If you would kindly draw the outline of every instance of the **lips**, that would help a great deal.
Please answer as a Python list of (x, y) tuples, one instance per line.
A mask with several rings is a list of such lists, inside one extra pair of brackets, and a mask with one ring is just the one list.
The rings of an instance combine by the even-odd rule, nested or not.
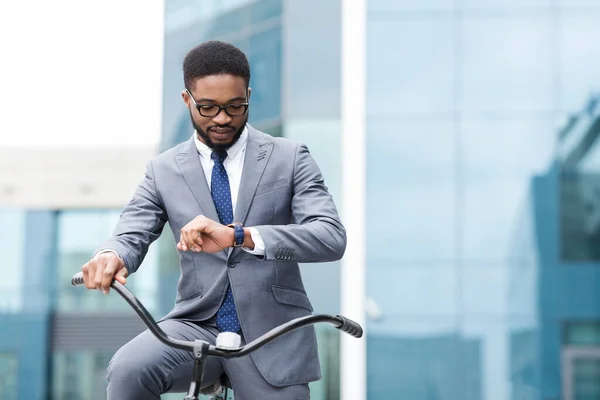
[(233, 130), (230, 128), (212, 128), (209, 130), (213, 133), (220, 135), (225, 135), (230, 134)]

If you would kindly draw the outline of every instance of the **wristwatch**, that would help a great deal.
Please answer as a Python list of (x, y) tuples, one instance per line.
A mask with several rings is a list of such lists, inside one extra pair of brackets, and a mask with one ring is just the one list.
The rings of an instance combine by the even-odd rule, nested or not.
[(234, 238), (233, 247), (239, 247), (243, 245), (244, 241), (244, 229), (242, 224), (238, 222), (226, 225), (234, 229)]

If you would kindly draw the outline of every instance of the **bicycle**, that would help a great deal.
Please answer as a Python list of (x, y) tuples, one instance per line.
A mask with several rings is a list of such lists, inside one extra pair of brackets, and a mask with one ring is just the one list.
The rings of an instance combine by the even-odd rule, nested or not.
[[(194, 352), (194, 365), (192, 373), (192, 378), (188, 392), (184, 400), (199, 400), (199, 394), (207, 395), (212, 400), (225, 400), (229, 390), (233, 390), (228, 378), (225, 374), (214, 384), (202, 390), (202, 382), (204, 370), (204, 364), (208, 356), (218, 356), (226, 358), (232, 358), (244, 356), (263, 346), (281, 336), (302, 327), (318, 323), (329, 323), (338, 329), (357, 338), (363, 337), (363, 328), (357, 323), (340, 315), (332, 315), (320, 314), (297, 318), (276, 327), (244, 346), (239, 346), (241, 339), (238, 335), (232, 342), (230, 333), (218, 334), (216, 345), (212, 345), (203, 340), (185, 341), (168, 337), (158, 325), (150, 314), (138, 299), (120, 282), (113, 280), (111, 288), (121, 295), (134, 310), (157, 339), (168, 346)], [(84, 283), (81, 271), (72, 276), (71, 280), (72, 286), (79, 286)], [(219, 336), (226, 339), (219, 341)]]

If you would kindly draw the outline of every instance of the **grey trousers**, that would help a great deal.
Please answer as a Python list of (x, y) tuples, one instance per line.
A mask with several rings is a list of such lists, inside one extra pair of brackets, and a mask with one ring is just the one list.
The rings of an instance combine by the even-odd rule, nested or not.
[[(158, 341), (150, 331), (146, 330), (119, 349), (110, 361), (107, 372), (107, 400), (159, 400), (162, 393), (184, 393), (188, 391), (192, 375), (193, 363), (193, 356), (191, 352), (171, 348)], [(209, 356), (205, 364), (203, 386), (208, 386), (213, 383), (225, 372), (232, 383), (236, 400), (306, 400), (310, 398), (309, 389), (307, 384), (284, 387), (275, 387), (266, 382), (252, 360), (250, 354), (239, 358), (225, 359)], [(198, 339), (214, 344), (219, 330), (212, 324), (201, 325), (191, 322), (176, 320), (167, 320), (159, 324), (168, 336), (179, 339), (192, 341)]]

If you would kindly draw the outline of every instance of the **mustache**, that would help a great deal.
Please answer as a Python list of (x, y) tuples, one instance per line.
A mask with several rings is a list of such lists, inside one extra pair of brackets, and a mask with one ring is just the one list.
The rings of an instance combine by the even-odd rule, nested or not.
[(207, 130), (218, 129), (229, 129), (233, 130), (235, 128), (229, 125), (212, 125), (207, 127)]

